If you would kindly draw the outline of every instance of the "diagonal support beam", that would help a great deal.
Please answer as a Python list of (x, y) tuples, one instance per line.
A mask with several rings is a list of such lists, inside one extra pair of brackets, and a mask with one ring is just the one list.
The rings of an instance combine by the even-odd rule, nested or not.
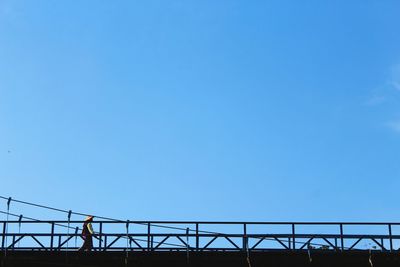
[(155, 246), (153, 250), (159, 248), (164, 242), (170, 238), (170, 237), (168, 234), (163, 240), (158, 243), (156, 247)]
[(105, 248), (108, 249), (109, 248), (121, 238), (123, 236), (118, 236)]
[(254, 244), (251, 248), (251, 250), (255, 249), (264, 239), (265, 241), (265, 237), (261, 237), (263, 238), (260, 238), (260, 240)]
[(31, 238), (35, 240), (41, 247), (47, 250), (47, 249), (36, 237), (32, 235)]
[(26, 236), (24, 235), (21, 236), (17, 239), (11, 244), (7, 247), (9, 248), (12, 248), (21, 240)]
[(310, 244), (310, 243), (314, 238), (314, 236), (312, 237), (305, 243), (300, 247), (300, 249), (304, 249), (306, 246)]
[(180, 241), (184, 246), (189, 247), (189, 246), (181, 237), (177, 235), (176, 237), (179, 241), (180, 239)]
[(287, 245), (282, 242), (279, 238), (275, 237), (274, 238), (275, 240), (281, 244), (284, 248), (289, 249), (290, 249)]
[(230, 242), (233, 246), (240, 250), (240, 247), (236, 245), (237, 244), (233, 242), (229, 237), (225, 236), (224, 238)]
[(364, 237), (360, 237), (348, 250), (352, 250), (363, 238)]
[(218, 237), (219, 236), (215, 236), (212, 240), (207, 243), (206, 246), (203, 247), (202, 250), (206, 249), (206, 248), (214, 242)]
[(137, 245), (137, 247), (144, 251), (146, 250), (135, 240), (135, 239), (130, 236), (129, 235), (129, 240), (135, 244)]
[(58, 246), (58, 249), (61, 249), (63, 245), (67, 243), (67, 242), (73, 238), (73, 236), (69, 236), (67, 239)]

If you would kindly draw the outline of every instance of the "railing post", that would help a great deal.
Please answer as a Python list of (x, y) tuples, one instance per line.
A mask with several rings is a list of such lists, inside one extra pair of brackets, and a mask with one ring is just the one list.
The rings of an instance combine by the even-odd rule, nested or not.
[(1, 247), (3, 251), (5, 244), (6, 225), (6, 222), (3, 222), (3, 226), (2, 237), (2, 245)]
[(52, 222), (51, 225), (51, 231), (50, 244), (50, 248), (51, 252), (53, 250), (54, 234), (54, 222)]
[(388, 224), (389, 235), (390, 247), (390, 252), (394, 251), (393, 250), (393, 245), (392, 230), (392, 225), (390, 224)]
[(77, 248), (77, 240), (79, 233), (79, 227), (76, 227), (75, 230), (75, 248)]
[(189, 246), (190, 248), (189, 243), (189, 229), (187, 226), (186, 231), (186, 252), (187, 260), (187, 264), (189, 264)]
[(294, 251), (296, 248), (296, 244), (294, 243), (296, 243), (295, 239), (296, 241), (295, 236), (295, 225), (296, 224), (292, 223), (292, 235), (293, 247), (292, 247)]
[(147, 244), (147, 248), (149, 252), (150, 250), (150, 242), (153, 241), (149, 239), (151, 239), (151, 225), (149, 221), (148, 225), (147, 242), (148, 240)]
[(247, 237), (247, 225), (245, 222), (243, 225), (243, 247), (242, 247), (244, 252), (245, 251), (247, 250), (247, 244), (246, 246), (247, 242), (246, 243), (247, 239), (246, 241)]
[(129, 226), (130, 222), (131, 221), (127, 220), (126, 225), (126, 238), (127, 242), (126, 247), (126, 262), (128, 258), (128, 254), (129, 256), (128, 251), (128, 250), (130, 242), (128, 241), (130, 241), (129, 236)]
[(196, 223), (196, 249), (198, 252), (199, 248), (199, 223)]
[(344, 244), (343, 229), (343, 225), (341, 222), (340, 227), (340, 233), (341, 245), (341, 249), (343, 252), (344, 248)]
[(103, 224), (101, 221), (99, 224), (99, 251), (101, 251), (102, 246), (101, 241), (102, 243), (102, 232)]

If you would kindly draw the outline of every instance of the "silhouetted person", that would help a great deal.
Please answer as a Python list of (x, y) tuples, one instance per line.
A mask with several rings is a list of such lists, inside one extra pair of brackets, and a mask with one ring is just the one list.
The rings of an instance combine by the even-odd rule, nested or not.
[(93, 236), (97, 238), (94, 234), (94, 233), (91, 222), (92, 222), (94, 217), (92, 216), (87, 216), (84, 222), (81, 236), (84, 241), (83, 245), (82, 246), (79, 250), (80, 251), (91, 251), (93, 247)]

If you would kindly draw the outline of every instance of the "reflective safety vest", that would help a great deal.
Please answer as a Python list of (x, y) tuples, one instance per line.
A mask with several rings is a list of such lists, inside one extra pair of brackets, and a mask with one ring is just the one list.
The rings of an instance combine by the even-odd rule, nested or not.
[(92, 226), (93, 225), (89, 222), (85, 222), (83, 226), (82, 233), (83, 236), (87, 236), (95, 234), (94, 233)]

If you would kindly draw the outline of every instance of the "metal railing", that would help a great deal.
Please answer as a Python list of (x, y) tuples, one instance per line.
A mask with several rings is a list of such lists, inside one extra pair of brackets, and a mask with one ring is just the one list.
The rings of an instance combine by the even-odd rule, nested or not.
[[(400, 249), (400, 235), (395, 233), (400, 231), (400, 223), (372, 223), (350, 222), (206, 222), (184, 221), (95, 221), (91, 223), (99, 240), (94, 239), (93, 249), (98, 251), (247, 251), (292, 250), (304, 250), (317, 249), (342, 251), (347, 250), (369, 250), (394, 251)], [(57, 251), (64, 250), (76, 250), (82, 242), (80, 237), (83, 221), (0, 221), (1, 237), (1, 250), (10, 250)]]

